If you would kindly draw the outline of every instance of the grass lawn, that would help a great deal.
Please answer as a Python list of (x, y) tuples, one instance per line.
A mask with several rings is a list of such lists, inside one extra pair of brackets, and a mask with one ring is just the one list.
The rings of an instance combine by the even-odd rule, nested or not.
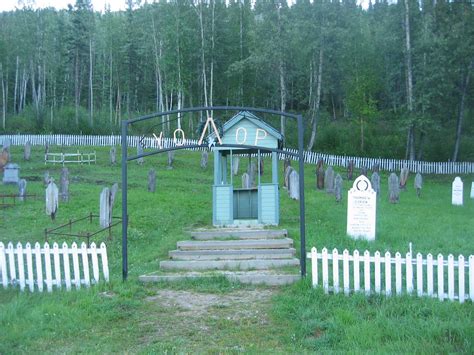
[[(167, 170), (167, 155), (148, 157), (143, 166), (129, 162), (129, 281), (121, 282), (121, 229), (117, 226), (109, 242), (106, 234), (94, 237), (96, 242), (107, 241), (111, 282), (78, 291), (56, 291), (42, 294), (0, 289), (0, 353), (63, 352), (243, 352), (266, 353), (309, 352), (474, 353), (474, 306), (470, 301), (464, 304), (412, 297), (367, 297), (360, 295), (326, 295), (319, 289), (311, 289), (309, 279), (284, 288), (253, 287), (232, 283), (220, 278), (172, 284), (144, 285), (137, 281), (138, 276), (158, 269), (158, 261), (166, 258), (169, 250), (175, 249), (177, 241), (187, 239), (186, 230), (210, 225), (212, 218), (212, 157), (206, 171), (199, 168), (200, 154), (182, 151), (175, 153), (174, 169)], [(307, 247), (370, 250), (406, 252), (411, 241), (414, 253), (474, 255), (474, 200), (468, 198), (472, 176), (462, 176), (465, 188), (463, 207), (451, 206), (451, 184), (453, 176), (425, 176), (422, 197), (417, 199), (413, 186), (414, 175), (410, 176), (407, 191), (402, 192), (399, 205), (388, 204), (387, 173), (382, 174), (382, 190), (377, 209), (377, 236), (374, 242), (354, 241), (346, 236), (347, 193), (342, 203), (337, 204), (332, 196), (315, 189), (315, 166), (307, 165), (305, 171), (306, 217)], [(23, 162), (22, 147), (12, 147), (13, 161), (21, 165), (20, 175), (28, 181), (27, 192), (37, 194), (37, 198), (0, 211), (0, 242), (44, 242), (44, 229), (99, 211), (99, 195), (103, 187), (120, 182), (121, 167), (109, 165), (108, 148), (78, 148), (84, 152), (97, 150), (98, 165), (70, 166), (70, 202), (60, 204), (55, 222), (45, 215), (43, 176), (47, 169), (59, 185), (61, 166), (43, 165), (43, 147), (33, 147), (32, 161)], [(287, 228), (299, 251), (298, 202), (290, 200), (281, 188), (280, 211), (280, 227)], [(157, 189), (155, 193), (147, 192), (147, 173), (152, 167), (157, 170)], [(87, 222), (77, 228), (87, 230), (98, 230), (98, 221), (91, 226)], [(16, 192), (16, 187), (0, 185), (0, 193)], [(114, 209), (116, 216), (121, 214), (121, 200), (118, 196)], [(65, 147), (63, 152), (75, 152), (77, 148)], [(344, 180), (345, 191), (352, 184)], [(270, 163), (265, 163), (267, 179)], [(52, 147), (51, 151), (61, 151), (60, 147)], [(63, 237), (52, 241), (63, 242)]]

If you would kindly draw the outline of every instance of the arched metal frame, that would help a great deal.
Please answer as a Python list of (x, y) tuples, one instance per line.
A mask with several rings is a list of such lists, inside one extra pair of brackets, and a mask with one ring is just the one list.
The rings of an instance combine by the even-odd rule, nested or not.
[(134, 156), (128, 157), (128, 150), (127, 137), (129, 125), (163, 116), (190, 112), (209, 111), (249, 111), (287, 117), (297, 120), (298, 132), (298, 154), (291, 153), (280, 149), (273, 149), (247, 145), (219, 145), (219, 147), (259, 149), (297, 157), (299, 161), (300, 213), (300, 265), (302, 278), (306, 275), (306, 256), (305, 233), (305, 208), (304, 185), (304, 155), (303, 157), (304, 145), (303, 138), (304, 134), (303, 117), (299, 114), (294, 114), (273, 110), (233, 106), (214, 106), (210, 107), (199, 107), (161, 112), (143, 116), (133, 119), (122, 121), (122, 134), (121, 138), (122, 152), (122, 274), (124, 282), (128, 276), (128, 195), (127, 191), (128, 187), (128, 177), (127, 162), (141, 158), (169, 151), (176, 150), (196, 148), (208, 148), (206, 144), (199, 145), (197, 144), (179, 146), (161, 149), (141, 154)]

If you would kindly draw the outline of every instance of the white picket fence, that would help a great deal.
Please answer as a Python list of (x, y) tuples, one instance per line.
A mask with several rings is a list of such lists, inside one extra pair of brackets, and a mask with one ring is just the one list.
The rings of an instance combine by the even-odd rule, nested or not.
[[(345, 249), (341, 255), (336, 248), (331, 253), (324, 247), (319, 254), (316, 248), (312, 248), (306, 257), (311, 259), (312, 281), (313, 287), (321, 285), (326, 293), (338, 293), (342, 292), (347, 295), (353, 292), (363, 292), (367, 295), (374, 294), (383, 294), (387, 296), (406, 294), (415, 294), (419, 296), (436, 297), (440, 300), (448, 299), (452, 301), (457, 299), (461, 304), (466, 300), (474, 301), (474, 255), (470, 255), (467, 261), (461, 254), (457, 259), (451, 254), (445, 259), (440, 253), (435, 259), (430, 253), (425, 258), (419, 253), (413, 258), (410, 252), (406, 253), (404, 259), (398, 251), (393, 257), (389, 251), (383, 255), (377, 251), (372, 256), (368, 250), (361, 254), (356, 250), (351, 254)], [(466, 267), (469, 272), (466, 276)]]
[[(305, 151), (304, 156), (305, 162), (311, 164), (316, 164), (321, 158), (326, 165), (343, 167), (347, 167), (352, 160), (355, 168), (359, 169), (363, 167), (370, 169), (377, 165), (381, 171), (399, 171), (404, 167), (408, 168), (410, 172), (419, 172), (423, 174), (469, 174), (474, 173), (474, 162), (432, 162), (360, 157), (331, 155), (322, 153)], [(0, 138), (0, 145), (3, 144), (3, 140), (10, 139), (12, 145), (24, 145), (28, 141), (32, 145), (43, 145), (47, 144), (51, 145), (68, 146), (112, 146), (121, 145), (121, 136), (117, 135), (97, 135), (93, 136), (89, 135), (85, 136), (81, 135), (2, 135)], [(140, 143), (147, 148), (158, 148), (158, 142), (154, 137), (127, 136), (127, 144), (131, 147), (135, 147)], [(176, 141), (172, 138), (163, 138), (162, 145), (165, 148), (176, 146)], [(197, 144), (197, 140), (186, 139), (186, 144)], [(285, 149), (293, 154), (297, 154), (297, 149)], [(280, 159), (286, 158), (282, 153)], [(298, 157), (292, 157), (294, 161)]]
[[(103, 279), (108, 283), (109, 275), (106, 245), (102, 242), (99, 248), (92, 242), (89, 248), (83, 242), (79, 248), (74, 242), (70, 249), (65, 242), (60, 248), (55, 242), (51, 249), (47, 242), (42, 248), (38, 242), (32, 248), (29, 242), (24, 247), (19, 242), (14, 249), (13, 243), (8, 243), (7, 247), (0, 241), (0, 282), (4, 288), (11, 286), (19, 286), (23, 292), (27, 285), (31, 292), (37, 290), (42, 292), (45, 287), (48, 292), (52, 291), (54, 285), (57, 289), (64, 287), (69, 291), (73, 285), (77, 290), (83, 285), (87, 287), (100, 281), (100, 267), (102, 271)], [(89, 272), (92, 268), (92, 278)]]
[(45, 153), (45, 164), (49, 163), (56, 164), (61, 164), (63, 165), (71, 163), (83, 164), (88, 163), (90, 166), (90, 163), (96, 163), (96, 152), (90, 153), (80, 153), (79, 151), (76, 153)]

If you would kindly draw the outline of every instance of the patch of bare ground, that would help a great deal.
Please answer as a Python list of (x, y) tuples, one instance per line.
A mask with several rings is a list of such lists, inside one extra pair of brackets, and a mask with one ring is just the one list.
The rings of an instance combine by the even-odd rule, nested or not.
[(142, 345), (164, 342), (170, 344), (180, 344), (183, 349), (193, 349), (198, 343), (200, 347), (211, 349), (217, 346), (221, 349), (232, 349), (244, 347), (246, 334), (254, 334), (266, 329), (270, 322), (268, 314), (271, 298), (277, 290), (271, 289), (257, 289), (253, 290), (237, 290), (233, 292), (223, 294), (205, 293), (177, 290), (160, 290), (154, 295), (146, 298), (148, 312), (142, 321), (143, 336), (141, 340)]

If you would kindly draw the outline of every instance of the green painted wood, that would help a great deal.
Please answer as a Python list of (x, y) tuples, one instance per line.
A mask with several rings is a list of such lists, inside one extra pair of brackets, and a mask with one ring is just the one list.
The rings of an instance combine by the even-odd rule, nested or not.
[(234, 213), (233, 215), (234, 219), (258, 219), (258, 189), (234, 189), (233, 194), (233, 201)]
[(258, 202), (259, 218), (259, 222), (263, 224), (274, 225), (279, 225), (279, 197), (278, 184), (261, 184), (259, 187), (259, 198)]
[(232, 200), (233, 196), (233, 189), (232, 185), (213, 185), (213, 224), (217, 226), (228, 225), (233, 224), (233, 204)]
[(222, 140), (224, 144), (234, 144), (253, 145), (261, 147), (274, 148), (278, 148), (278, 140), (266, 130), (263, 129), (247, 119), (242, 119), (236, 124), (228, 129), (224, 134)]

